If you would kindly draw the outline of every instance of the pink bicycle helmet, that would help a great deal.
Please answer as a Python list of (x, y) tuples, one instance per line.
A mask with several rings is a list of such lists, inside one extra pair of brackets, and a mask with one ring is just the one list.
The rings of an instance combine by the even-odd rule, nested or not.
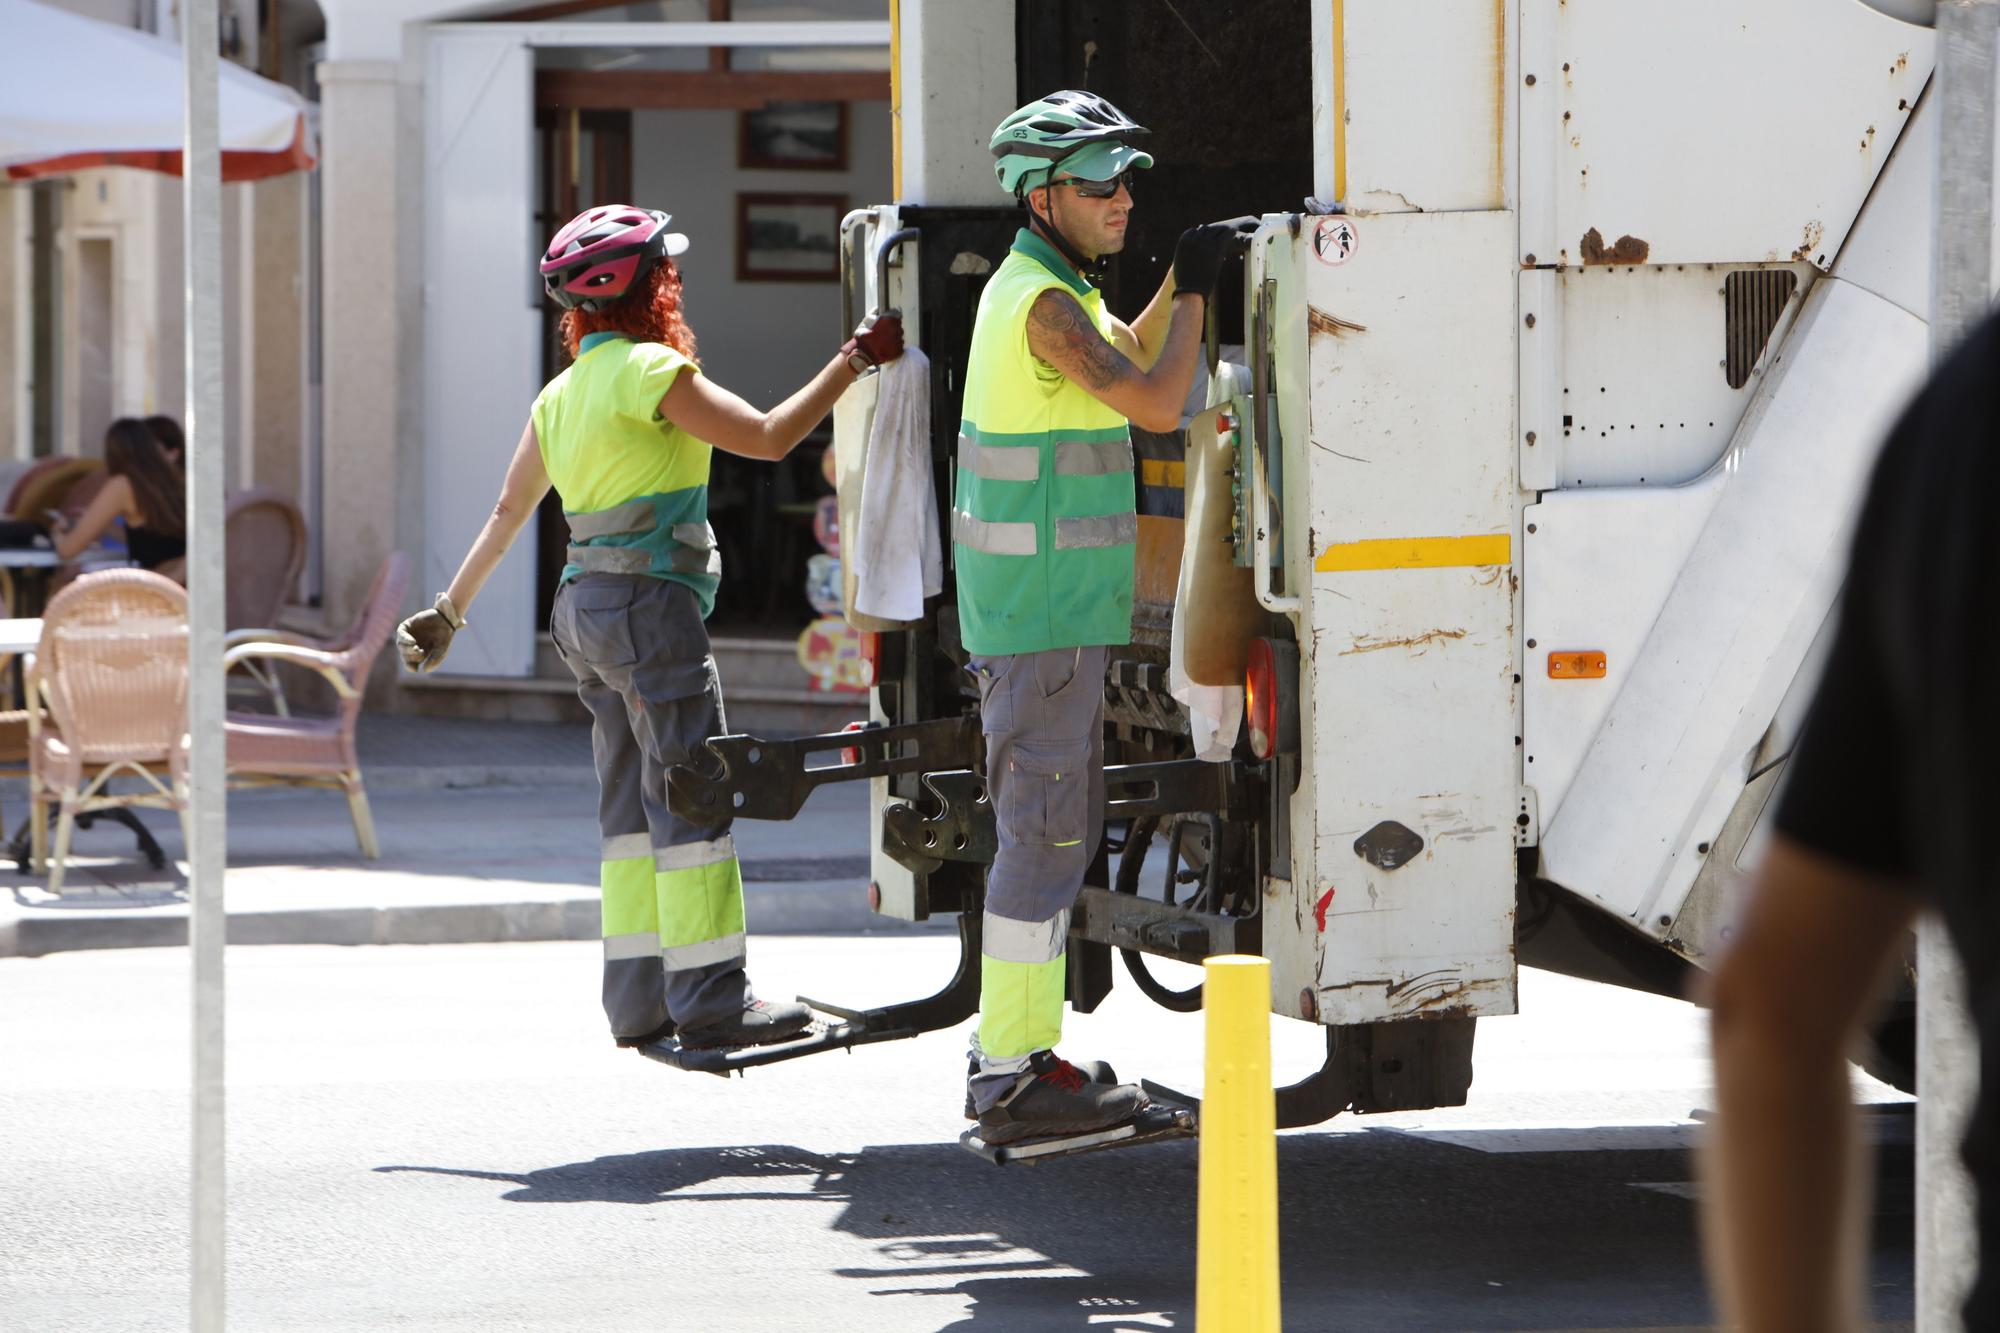
[(557, 232), (538, 265), (548, 295), (566, 309), (599, 310), (626, 295), (654, 266), (662, 256), (685, 253), (690, 242), (684, 234), (669, 231), (670, 214), (628, 205), (603, 205), (582, 212)]

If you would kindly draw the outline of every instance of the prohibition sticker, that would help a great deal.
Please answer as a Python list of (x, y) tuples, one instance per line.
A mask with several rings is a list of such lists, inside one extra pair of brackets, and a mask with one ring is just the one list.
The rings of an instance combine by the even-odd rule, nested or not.
[(1353, 219), (1343, 216), (1331, 216), (1320, 219), (1316, 225), (1312, 240), (1313, 253), (1319, 261), (1329, 266), (1340, 266), (1351, 258), (1358, 248), (1359, 240), (1358, 228)]

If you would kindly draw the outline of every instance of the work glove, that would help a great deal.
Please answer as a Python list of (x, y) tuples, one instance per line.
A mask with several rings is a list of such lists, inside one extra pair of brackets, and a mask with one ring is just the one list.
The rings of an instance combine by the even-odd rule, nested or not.
[(1185, 230), (1177, 242), (1173, 262), (1175, 294), (1193, 293), (1207, 297), (1214, 288), (1223, 258), (1227, 255), (1240, 253), (1247, 248), (1250, 237), (1261, 224), (1258, 218), (1246, 216), (1203, 225)]
[(432, 671), (443, 662), (454, 634), (467, 623), (447, 594), (439, 593), (431, 609), (416, 613), (400, 624), (396, 634), (397, 647), (406, 667), (414, 672)]
[(892, 309), (871, 315), (858, 326), (849, 340), (840, 347), (840, 355), (853, 365), (857, 355), (870, 366), (877, 366), (900, 357), (904, 350), (904, 332), (900, 312)]

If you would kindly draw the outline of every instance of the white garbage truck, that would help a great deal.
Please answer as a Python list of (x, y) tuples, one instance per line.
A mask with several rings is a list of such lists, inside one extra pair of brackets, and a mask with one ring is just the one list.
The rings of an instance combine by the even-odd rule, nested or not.
[[(934, 522), (949, 522), (964, 365), (978, 293), (1024, 216), (994, 184), (985, 137), (1011, 106), (1059, 87), (1092, 87), (1151, 129), (1127, 247), (1101, 276), (1111, 310), (1137, 313), (1186, 225), (1251, 212), (1263, 225), (1213, 303), (1205, 370), (1179, 432), (1133, 432), (1141, 528), (1133, 636), (1107, 669), (1107, 838), (1072, 920), (1070, 1000), (1087, 1011), (1113, 984), (1111, 954), (1161, 1004), (1195, 1007), (1156, 963), (1248, 951), (1271, 959), (1273, 1013), (1326, 1028), (1325, 1067), (1279, 1095), (1280, 1124), (1464, 1101), (1477, 1020), (1513, 1014), (1523, 963), (1673, 994), (1722, 944), (1800, 723), (1846, 559), (1847, 533), (1880, 440), (1926, 369), (1932, 144), (1925, 127), (1931, 36), (1856, 4), (1806, 0), (1303, 0), (1297, 3), (958, 3), (901, 1), (896, 26), (897, 198), (851, 213), (842, 231), (848, 315), (895, 306), (930, 363)], [(692, 814), (785, 819), (823, 782), (871, 783), (872, 904), (890, 918), (958, 914), (964, 962), (943, 994), (881, 1011), (840, 1010), (804, 1045), (741, 1055), (750, 1064), (962, 1022), (977, 999), (979, 901), (995, 837), (978, 770), (978, 720), (948, 570), (919, 622), (862, 624), (875, 674), (867, 730), (792, 740), (728, 736), (672, 778), (673, 800)], [(864, 380), (835, 418), (844, 518), (859, 521), (874, 389)], [(1874, 1068), (1907, 1085), (1912, 1005), (1886, 1023)]]

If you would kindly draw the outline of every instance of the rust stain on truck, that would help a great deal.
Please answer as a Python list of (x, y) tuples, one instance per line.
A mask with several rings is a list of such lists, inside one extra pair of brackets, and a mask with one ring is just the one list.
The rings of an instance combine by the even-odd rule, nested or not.
[(1307, 315), (1309, 334), (1339, 337), (1345, 332), (1366, 332), (1366, 326), (1330, 314), (1315, 307), (1308, 306)]
[(1824, 237), (1824, 224), (1818, 220), (1810, 220), (1805, 224), (1802, 235), (1802, 244), (1792, 252), (1791, 259), (1795, 262), (1813, 262)]
[[(1318, 988), (1321, 996), (1332, 996), (1344, 991), (1379, 989), (1391, 1018), (1419, 1017), (1429, 1019), (1478, 1016), (1496, 996), (1505, 997), (1511, 994), (1511, 981), (1501, 977), (1469, 977), (1455, 969), (1435, 969), (1402, 979), (1372, 978)], [(1322, 1005), (1322, 1012), (1332, 1006)]]
[(1353, 641), (1353, 646), (1340, 652), (1341, 657), (1401, 647), (1419, 649), (1433, 642), (1464, 639), (1468, 633), (1464, 628), (1454, 629), (1435, 629), (1418, 635), (1382, 640), (1372, 639), (1365, 635), (1357, 636)]
[(1599, 230), (1593, 226), (1580, 240), (1580, 253), (1585, 265), (1634, 265), (1647, 263), (1650, 252), (1650, 244), (1644, 240), (1630, 235), (1622, 235), (1608, 246)]

